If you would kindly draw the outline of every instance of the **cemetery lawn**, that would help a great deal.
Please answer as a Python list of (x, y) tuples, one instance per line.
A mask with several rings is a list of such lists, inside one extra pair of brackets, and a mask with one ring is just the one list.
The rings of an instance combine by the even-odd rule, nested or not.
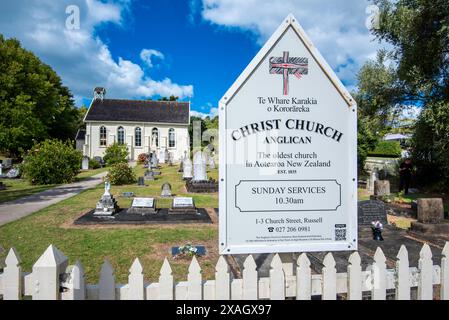
[[(47, 190), (56, 186), (56, 184), (44, 185), (33, 185), (24, 179), (0, 179), (8, 188), (4, 190), (0, 190), (0, 203), (10, 201), (27, 196), (33, 194)], [(107, 171), (107, 168), (102, 168), (98, 169), (80, 172), (77, 177), (77, 180), (81, 180), (92, 176), (102, 172)]]
[[(176, 281), (184, 281), (191, 259), (173, 259), (169, 253), (170, 247), (187, 244), (206, 245), (207, 256), (198, 258), (203, 271), (203, 279), (213, 279), (218, 255), (218, 226), (214, 224), (191, 224), (128, 226), (74, 226), (73, 221), (84, 213), (94, 208), (104, 191), (104, 186), (100, 185), (93, 189), (87, 190), (73, 197), (60, 202), (36, 213), (0, 227), (0, 246), (6, 249), (5, 256), (9, 248), (14, 246), (22, 259), (23, 271), (32, 271), (32, 266), (49, 245), (53, 244), (67, 256), (70, 264), (74, 264), (78, 258), (83, 265), (88, 283), (97, 283), (101, 266), (106, 256), (114, 267), (117, 282), (127, 283), (128, 271), (134, 259), (138, 256), (143, 266), (146, 281), (156, 281), (165, 256), (169, 259)], [(122, 208), (128, 207), (132, 201), (122, 196), (122, 192), (129, 191), (134, 192), (135, 196), (152, 197), (158, 198), (161, 191), (161, 185), (167, 181), (171, 184), (173, 194), (193, 197), (197, 207), (218, 208), (218, 194), (189, 194), (185, 192), (184, 185), (181, 174), (177, 172), (178, 166), (164, 166), (161, 170), (163, 176), (157, 176), (155, 181), (146, 181), (146, 188), (135, 185), (112, 186), (111, 191)], [(170, 207), (170, 199), (157, 200), (159, 207)], [(139, 165), (134, 169), (138, 175), (143, 175), (144, 169)], [(207, 175), (217, 179), (218, 171), (214, 170)]]

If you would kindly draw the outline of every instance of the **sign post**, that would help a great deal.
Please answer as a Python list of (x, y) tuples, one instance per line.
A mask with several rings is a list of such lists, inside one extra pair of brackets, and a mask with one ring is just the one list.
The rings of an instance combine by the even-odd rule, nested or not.
[(219, 102), (220, 139), (219, 249), (222, 254), (357, 250), (357, 108), (354, 100), (311, 42), (293, 16), (289, 15), (279, 27)]

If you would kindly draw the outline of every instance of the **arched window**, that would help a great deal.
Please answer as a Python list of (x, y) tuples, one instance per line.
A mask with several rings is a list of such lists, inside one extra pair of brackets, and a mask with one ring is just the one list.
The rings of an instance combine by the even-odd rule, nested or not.
[(174, 148), (175, 146), (175, 139), (176, 141), (175, 134), (175, 130), (172, 128), (170, 128), (169, 131), (168, 136), (169, 134), (169, 146), (170, 148)]
[(107, 144), (107, 132), (105, 127), (103, 126), (101, 126), (100, 129), (100, 146), (106, 146)]
[(141, 147), (141, 129), (142, 128), (138, 127), (136, 128), (135, 129), (135, 146), (137, 147)]
[(125, 132), (123, 127), (121, 125), (119, 128), (118, 126), (117, 135), (117, 142), (120, 144), (124, 144), (125, 142)]
[(155, 144), (156, 147), (159, 147), (159, 132), (157, 128), (153, 128), (152, 131), (152, 144)]

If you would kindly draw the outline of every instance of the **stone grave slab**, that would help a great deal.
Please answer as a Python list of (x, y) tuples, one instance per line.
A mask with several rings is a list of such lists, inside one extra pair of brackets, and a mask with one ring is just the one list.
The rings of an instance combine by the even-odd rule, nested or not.
[(131, 208), (128, 209), (127, 213), (132, 213), (145, 215), (146, 214), (153, 214), (157, 213), (155, 202), (154, 198), (149, 198), (138, 197), (134, 198), (132, 203)]
[(172, 205), (169, 211), (170, 214), (174, 213), (175, 214), (198, 213), (197, 212), (197, 210), (195, 206), (193, 198), (189, 197), (175, 197), (174, 199), (173, 197)]
[(380, 221), (384, 226), (388, 224), (387, 219), (387, 213), (385, 203), (381, 201), (377, 200), (368, 200), (364, 201), (360, 201), (358, 204), (358, 225), (362, 227), (371, 227), (371, 222), (376, 221)]

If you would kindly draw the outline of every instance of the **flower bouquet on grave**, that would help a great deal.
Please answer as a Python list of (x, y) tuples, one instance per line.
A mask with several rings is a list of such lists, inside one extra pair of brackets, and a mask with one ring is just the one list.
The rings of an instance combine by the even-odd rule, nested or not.
[(193, 246), (189, 243), (187, 244), (178, 248), (178, 253), (173, 257), (176, 259), (184, 257), (189, 257), (197, 256), (197, 253), (198, 249), (194, 246)]
[(382, 224), (380, 221), (374, 221), (370, 224), (372, 225), (371, 227), (373, 235), (373, 240), (379, 241), (383, 241), (384, 240), (382, 236), (383, 225)]

